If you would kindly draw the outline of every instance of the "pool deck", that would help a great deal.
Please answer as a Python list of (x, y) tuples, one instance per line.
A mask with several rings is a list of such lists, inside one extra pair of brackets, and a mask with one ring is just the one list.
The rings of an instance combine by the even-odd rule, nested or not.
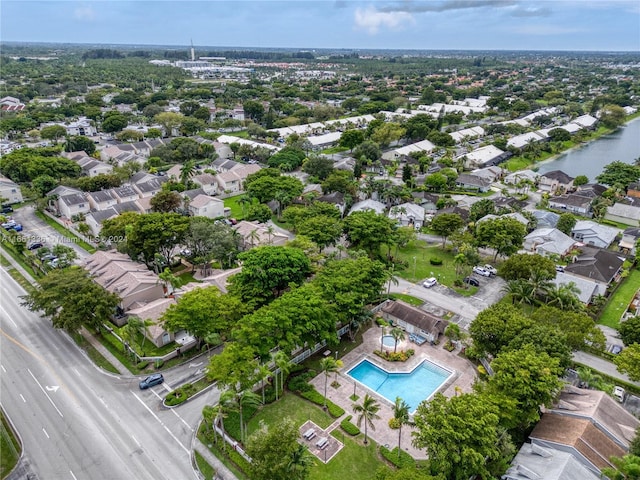
[[(379, 444), (392, 449), (398, 445), (398, 431), (390, 428), (387, 423), (393, 416), (392, 403), (384, 397), (366, 387), (347, 375), (348, 371), (365, 358), (389, 372), (407, 372), (412, 370), (423, 361), (427, 360), (455, 373), (438, 391), (448, 397), (456, 396), (456, 387), (463, 393), (471, 391), (476, 377), (475, 367), (472, 363), (458, 355), (457, 351), (449, 352), (443, 348), (444, 340), (437, 347), (426, 344), (419, 346), (407, 340), (398, 343), (398, 351), (405, 349), (415, 349), (415, 354), (406, 362), (389, 362), (373, 354), (374, 350), (380, 350), (381, 328), (375, 325), (363, 333), (363, 343), (341, 359), (344, 364), (338, 374), (339, 387), (335, 388), (329, 385), (327, 389), (328, 398), (345, 409), (347, 415), (354, 415), (352, 422), (356, 424), (358, 416), (353, 414), (353, 403), (360, 403), (366, 393), (378, 400), (381, 407), (378, 413), (380, 419), (374, 421), (375, 430), (368, 428), (368, 436)], [(411, 446), (411, 428), (405, 425), (402, 430), (401, 448), (416, 459), (427, 459), (426, 452)], [(324, 392), (324, 374), (319, 374), (311, 382), (319, 392)], [(350, 398), (355, 392), (359, 399), (355, 402)], [(329, 378), (329, 383), (334, 382), (333, 374)], [(364, 424), (360, 429), (364, 432)]]

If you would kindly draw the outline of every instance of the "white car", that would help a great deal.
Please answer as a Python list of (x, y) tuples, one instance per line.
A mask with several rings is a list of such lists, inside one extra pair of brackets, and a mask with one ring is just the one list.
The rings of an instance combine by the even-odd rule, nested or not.
[(490, 274), (495, 275), (497, 275), (498, 272), (496, 268), (489, 264), (486, 264), (482, 267), (486, 270), (490, 272)]
[(436, 285), (437, 283), (437, 279), (434, 277), (430, 277), (423, 282), (423, 287), (428, 288), (430, 288)]
[(474, 267), (473, 268), (473, 272), (477, 274), (485, 277), (489, 277), (491, 276), (491, 272), (484, 268), (485, 267), (476, 266)]

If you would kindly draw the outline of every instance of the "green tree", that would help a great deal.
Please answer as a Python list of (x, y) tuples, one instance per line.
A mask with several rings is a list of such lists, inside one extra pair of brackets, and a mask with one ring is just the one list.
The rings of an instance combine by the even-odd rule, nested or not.
[(324, 194), (335, 192), (339, 192), (352, 195), (356, 193), (356, 184), (354, 180), (354, 176), (352, 172), (344, 170), (336, 170), (331, 173), (328, 176), (321, 185)]
[(53, 140), (56, 144), (58, 139), (63, 138), (66, 134), (66, 130), (63, 126), (59, 125), (52, 125), (44, 127), (40, 130), (40, 137), (44, 139)]
[(267, 426), (263, 422), (259, 429), (250, 436), (247, 446), (247, 452), (252, 459), (250, 470), (251, 478), (257, 480), (271, 480), (275, 478), (297, 480), (303, 480), (308, 478), (312, 460), (305, 446), (298, 444), (299, 433), (298, 429), (291, 419), (286, 418), (274, 425)]
[(401, 447), (401, 441), (402, 427), (408, 424), (410, 420), (409, 411), (409, 405), (402, 398), (398, 396), (395, 400), (393, 408), (393, 417), (399, 430), (398, 435), (398, 459), (400, 459)]
[(182, 205), (182, 198), (178, 192), (162, 190), (157, 193), (151, 198), (150, 203), (151, 207), (154, 212), (161, 212), (165, 213), (174, 212)]
[(618, 330), (621, 338), (626, 346), (636, 343), (640, 344), (640, 316), (634, 316), (622, 322)]
[(522, 330), (531, 326), (532, 322), (522, 314), (520, 310), (514, 306), (509, 304), (502, 304), (498, 303), (493, 305), (479, 313), (470, 326), (469, 332), (473, 341), (473, 348), (480, 354), (487, 354), (495, 356), (517, 336)]
[(454, 213), (443, 213), (436, 216), (431, 222), (430, 227), (437, 234), (443, 236), (443, 243), (442, 248), (445, 249), (447, 238), (461, 229), (464, 224), (462, 217), (458, 214)]
[(629, 454), (622, 457), (611, 457), (610, 460), (613, 464), (614, 468), (602, 468), (602, 474), (611, 480), (636, 480), (640, 479), (640, 456)]
[(506, 280), (527, 280), (534, 274), (538, 275), (550, 280), (556, 277), (555, 263), (550, 258), (535, 254), (513, 254), (499, 267), (499, 275)]
[(273, 213), (270, 207), (264, 204), (257, 204), (255, 205), (250, 205), (247, 210), (246, 219), (250, 221), (256, 221), (260, 223), (264, 223), (270, 220), (273, 214)]
[(475, 222), (481, 218), (487, 215), (496, 213), (495, 204), (491, 199), (482, 199), (471, 206), (470, 210), (469, 219), (471, 222)]
[(135, 216), (135, 223), (126, 233), (126, 246), (129, 253), (135, 257), (141, 256), (147, 265), (154, 265), (159, 268), (157, 255), (162, 256), (161, 263), (168, 262), (175, 247), (183, 242), (189, 227), (189, 218), (175, 213), (162, 213), (158, 212)]
[(393, 327), (390, 333), (394, 340), (394, 353), (396, 353), (397, 349), (398, 342), (402, 341), (406, 338), (404, 332), (401, 328), (395, 327)]
[(366, 393), (361, 404), (353, 404), (352, 407), (353, 411), (358, 415), (357, 424), (360, 428), (364, 419), (364, 444), (368, 444), (368, 426), (374, 430), (376, 429), (373, 420), (381, 418), (377, 414), (380, 408), (379, 402), (372, 397)]
[(364, 250), (372, 257), (379, 255), (381, 245), (392, 243), (394, 232), (396, 228), (395, 221), (389, 218), (384, 215), (380, 215), (371, 210), (352, 212), (344, 221), (344, 229), (347, 239), (353, 248), (360, 248)]
[(614, 360), (619, 372), (627, 374), (632, 381), (640, 381), (640, 343), (635, 343), (628, 346), (619, 353)]
[(296, 230), (298, 234), (303, 235), (309, 238), (318, 245), (319, 249), (321, 250), (330, 245), (333, 245), (338, 240), (342, 233), (342, 225), (340, 221), (334, 218), (323, 215), (318, 215), (304, 220), (297, 225)]
[(574, 186), (576, 186), (576, 187), (588, 184), (589, 180), (587, 176), (585, 175), (578, 175), (574, 180)]
[(33, 179), (31, 183), (32, 188), (37, 192), (40, 197), (44, 197), (47, 193), (57, 187), (59, 182), (51, 176), (44, 174), (46, 175), (41, 175)]
[(120, 131), (128, 125), (128, 121), (125, 115), (117, 112), (114, 112), (109, 115), (105, 114), (105, 117), (102, 123), (102, 130), (108, 133), (112, 133)]
[(577, 222), (576, 217), (571, 213), (566, 212), (560, 215), (556, 228), (562, 232), (566, 235), (571, 236), (571, 232)]
[(333, 161), (329, 158), (317, 155), (313, 155), (303, 164), (303, 171), (307, 173), (313, 177), (315, 177), (322, 181), (326, 179), (334, 170), (333, 165)]
[(628, 164), (620, 161), (615, 161), (608, 164), (603, 167), (603, 172), (596, 177), (596, 181), (603, 184), (613, 187), (618, 187), (624, 189), (626, 189), (629, 184), (640, 180), (640, 166)]
[(448, 479), (466, 480), (475, 476), (482, 478), (492, 478), (492, 473), (489, 468), (489, 463), (496, 460), (501, 454), (498, 442), (498, 408), (482, 396), (473, 394), (465, 394), (448, 399), (438, 392), (430, 402), (422, 402), (414, 415), (415, 429), (412, 433), (414, 447), (427, 449), (432, 473), (437, 473)]
[(488, 220), (481, 222), (476, 226), (475, 237), (476, 242), (479, 247), (489, 247), (495, 249), (494, 262), (498, 255), (507, 256), (514, 254), (521, 248), (526, 234), (526, 229), (524, 225), (515, 219), (508, 217), (499, 217), (497, 218)]
[(173, 130), (179, 128), (185, 118), (182, 114), (173, 112), (161, 112), (154, 117), (154, 121), (162, 126), (166, 135), (170, 137), (173, 135)]
[(567, 337), (561, 330), (552, 328), (545, 326), (535, 324), (520, 332), (502, 351), (510, 350), (512, 351), (521, 349), (530, 344), (539, 353), (545, 353), (553, 358), (558, 359), (560, 367), (564, 369), (570, 366), (572, 359), (571, 355), (572, 351), (567, 342)]
[(364, 132), (361, 130), (347, 130), (342, 133), (340, 137), (339, 144), (342, 147), (348, 148), (352, 152), (354, 148), (364, 142)]
[(309, 260), (301, 250), (288, 247), (276, 246), (261, 246), (240, 254), (239, 258), (243, 263), (242, 271), (230, 278), (229, 292), (236, 295), (249, 305), (262, 306), (280, 295), (293, 284), (300, 285), (311, 272)]
[(610, 128), (616, 128), (624, 124), (626, 118), (626, 114), (624, 110), (621, 106), (617, 105), (610, 104), (604, 106), (600, 111), (600, 121), (605, 127)]
[(371, 139), (376, 142), (382, 147), (388, 147), (391, 143), (400, 139), (405, 135), (406, 131), (402, 126), (396, 123), (391, 122), (387, 122), (375, 129), (375, 130), (371, 135)]
[(578, 350), (584, 348), (585, 344), (597, 349), (604, 349), (605, 343), (605, 338), (603, 333), (595, 324), (593, 320), (586, 313), (578, 312), (564, 311), (551, 306), (543, 306), (532, 312), (531, 319), (536, 323), (553, 327), (561, 331), (566, 335), (568, 344), (572, 350)]
[(69, 268), (53, 270), (40, 280), (38, 286), (30, 293), (23, 297), (23, 305), (33, 312), (42, 311), (45, 317), (49, 317), (54, 327), (63, 329), (69, 332), (76, 332), (84, 325), (99, 327), (111, 317), (120, 302), (118, 296), (107, 291), (91, 279), (87, 271), (77, 266), (73, 266)]
[(247, 307), (237, 298), (231, 295), (223, 294), (214, 286), (192, 290), (182, 295), (179, 302), (170, 306), (164, 313), (161, 318), (165, 329), (173, 332), (184, 329), (196, 337), (199, 342), (212, 333), (216, 333), (226, 336), (247, 311)]

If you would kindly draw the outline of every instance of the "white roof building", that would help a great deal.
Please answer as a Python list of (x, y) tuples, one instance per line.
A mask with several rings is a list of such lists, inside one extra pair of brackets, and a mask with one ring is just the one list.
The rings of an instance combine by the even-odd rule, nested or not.
[(487, 145), (462, 155), (458, 158), (466, 157), (465, 167), (470, 168), (482, 167), (488, 165), (494, 164), (506, 153), (493, 145)]
[(340, 139), (342, 132), (332, 132), (321, 135), (315, 136), (310, 136), (306, 139), (311, 143), (312, 147), (317, 148), (322, 148), (337, 143)]
[(217, 142), (230, 145), (236, 143), (242, 145), (248, 145), (254, 148), (265, 148), (269, 150), (277, 151), (281, 148), (274, 145), (258, 142), (251, 140), (246, 139), (228, 135), (222, 135), (217, 138)]
[(538, 142), (543, 140), (543, 136), (537, 132), (529, 132), (519, 135), (515, 136), (508, 140), (507, 146), (511, 146), (517, 148), (522, 148), (526, 146), (532, 142)]
[(583, 127), (584, 128), (589, 128), (593, 127), (598, 120), (598, 119), (592, 116), (587, 114), (588, 115), (583, 115), (578, 117), (571, 122), (579, 125)]
[(349, 214), (360, 211), (372, 210), (378, 214), (383, 214), (385, 210), (385, 205), (380, 202), (370, 199), (358, 202), (353, 205), (349, 213)]
[(402, 157), (410, 155), (413, 152), (424, 152), (429, 153), (435, 149), (435, 145), (428, 140), (422, 140), (422, 141), (391, 150), (383, 154), (382, 158), (386, 160), (393, 160), (402, 158)]
[(482, 137), (485, 135), (485, 129), (479, 126), (469, 128), (465, 129), (454, 132), (450, 132), (449, 135), (453, 138), (456, 143), (460, 143), (466, 140)]

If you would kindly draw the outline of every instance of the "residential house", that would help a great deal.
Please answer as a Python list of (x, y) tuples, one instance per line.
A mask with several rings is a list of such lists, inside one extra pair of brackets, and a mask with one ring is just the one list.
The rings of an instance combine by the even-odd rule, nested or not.
[(118, 202), (117, 198), (113, 190), (109, 189), (110, 190), (104, 190), (93, 192), (88, 192), (87, 197), (91, 210), (104, 210), (113, 206), (117, 204)]
[(0, 98), (0, 109), (4, 111), (20, 111), (24, 109), (26, 105), (19, 100), (18, 98), (9, 96), (4, 97)]
[(523, 134), (517, 135), (510, 138), (507, 142), (507, 147), (513, 147), (518, 149), (522, 149), (532, 143), (536, 143), (545, 139), (540, 133), (536, 132), (529, 132)]
[(225, 213), (224, 203), (222, 200), (206, 195), (198, 195), (192, 200), (191, 200), (188, 206), (189, 211), (192, 216), (198, 216), (210, 218), (217, 218), (224, 217)]
[(568, 385), (561, 393), (556, 405), (542, 415), (541, 419), (530, 435), (532, 444), (547, 448), (554, 448), (571, 454), (581, 464), (596, 475), (600, 474), (603, 468), (614, 467), (609, 458), (624, 456), (628, 451), (636, 430), (640, 425), (639, 421), (606, 393), (601, 391), (579, 389)]
[(632, 256), (636, 256), (636, 250), (638, 242), (640, 239), (640, 228), (636, 227), (629, 227), (623, 231), (622, 238), (619, 243), (619, 247), (622, 252), (628, 254)]
[(613, 205), (608, 207), (604, 217), (605, 219), (631, 226), (636, 227), (640, 226), (640, 206), (628, 205), (620, 203), (616, 203)]
[(448, 214), (454, 213), (459, 215), (463, 219), (465, 223), (469, 221), (470, 210), (468, 208), (464, 208), (460, 206), (452, 206), (454, 207), (449, 207), (438, 210), (437, 214), (449, 213)]
[(360, 211), (365, 211), (369, 210), (373, 211), (378, 214), (384, 214), (386, 208), (384, 204), (375, 200), (369, 199), (355, 203), (351, 208), (349, 214)]
[(425, 215), (430, 216), (434, 216), (437, 212), (437, 208), (438, 196), (434, 194), (422, 191), (418, 192), (412, 192), (412, 197), (414, 198), (414, 202), (422, 207), (425, 211)]
[(10, 204), (19, 203), (23, 201), (21, 190), (19, 185), (14, 182), (6, 177), (0, 175), (0, 197), (3, 204)]
[(337, 131), (335, 132), (331, 132), (320, 135), (314, 136), (308, 136), (306, 140), (311, 144), (313, 150), (321, 150), (327, 148), (336, 144), (340, 139), (342, 132)]
[(485, 134), (485, 129), (479, 126), (476, 126), (453, 132), (449, 132), (449, 135), (453, 138), (456, 143), (459, 143), (477, 138), (483, 137)]
[(530, 220), (520, 213), (518, 212), (511, 212), (513, 213), (508, 213), (501, 215), (488, 214), (478, 220), (476, 223), (480, 223), (489, 220), (500, 218), (511, 218), (517, 221), (526, 227), (529, 225)]
[(422, 140), (422, 141), (415, 143), (403, 146), (386, 152), (382, 154), (382, 159), (390, 161), (399, 160), (403, 159), (407, 157), (412, 153), (417, 152), (431, 153), (436, 148), (434, 144), (427, 140)]
[(424, 208), (413, 203), (409, 202), (392, 207), (388, 215), (392, 219), (396, 219), (401, 226), (412, 226), (416, 229), (420, 229), (424, 224), (426, 212)]
[(601, 248), (607, 248), (615, 241), (616, 237), (620, 234), (620, 230), (616, 228), (602, 225), (592, 221), (587, 221), (579, 220), (576, 223), (571, 232), (571, 237), (582, 243)]
[(381, 310), (383, 318), (394, 325), (406, 330), (410, 334), (415, 334), (427, 339), (432, 344), (437, 342), (449, 323), (449, 322), (399, 300), (387, 300)]
[(572, 193), (570, 194), (565, 194), (554, 196), (549, 198), (549, 207), (554, 209), (563, 210), (583, 216), (591, 217), (592, 215), (591, 209), (592, 197)]
[(588, 184), (582, 185), (575, 187), (575, 192), (576, 194), (593, 198), (600, 197), (608, 188), (600, 184), (592, 183)]
[(472, 174), (463, 173), (458, 176), (456, 180), (456, 186), (461, 189), (470, 190), (481, 192), (488, 192), (490, 188), (491, 182), (483, 178), (476, 176)]
[(556, 255), (562, 257), (568, 255), (571, 251), (576, 243), (573, 239), (557, 229), (553, 228), (538, 228), (527, 235), (524, 240), (523, 249), (545, 256)]
[(90, 212), (90, 205), (85, 193), (73, 193), (59, 197), (57, 202), (59, 214), (66, 218), (71, 219), (80, 214), (86, 214)]
[(166, 298), (162, 297), (152, 301), (136, 308), (130, 309), (127, 313), (128, 318), (136, 318), (144, 322), (145, 326), (144, 334), (157, 347), (161, 347), (175, 341), (175, 333), (165, 330), (161, 321), (162, 316), (170, 306), (177, 303), (175, 298)]
[(94, 236), (99, 237), (101, 231), (103, 222), (109, 219), (114, 218), (125, 212), (148, 213), (138, 205), (138, 200), (121, 203), (118, 203), (103, 210), (98, 210), (88, 213), (85, 218), (85, 222), (90, 228)]
[(606, 288), (603, 288), (600, 284), (593, 280), (586, 278), (568, 274), (563, 272), (556, 272), (555, 278), (551, 279), (551, 282), (558, 287), (572, 283), (576, 286), (579, 292), (577, 295), (579, 300), (586, 305), (590, 304), (595, 296), (600, 295), (604, 295), (606, 292)]
[(510, 174), (505, 176), (504, 183), (509, 184), (517, 185), (522, 182), (529, 182), (534, 185), (537, 184), (540, 175), (538, 173), (531, 170), (522, 170)]
[(502, 475), (501, 480), (600, 480), (601, 476), (580, 463), (572, 454), (555, 448), (545, 447), (532, 443), (524, 443), (511, 463), (510, 468)]
[(229, 278), (238, 273), (242, 270), (242, 267), (232, 268), (234, 269), (222, 270), (217, 269), (213, 271), (208, 275), (201, 280), (209, 285), (215, 286), (223, 293), (227, 293), (227, 290)]
[(588, 114), (577, 117), (571, 122), (578, 125), (585, 129), (593, 129), (598, 121), (598, 119), (591, 115)]
[(355, 168), (356, 162), (355, 158), (350, 157), (346, 157), (335, 161), (334, 165), (334, 169), (339, 170), (344, 170), (353, 172)]
[(320, 196), (316, 199), (317, 202), (321, 202), (328, 203), (335, 205), (340, 211), (343, 216), (346, 208), (345, 197), (344, 193), (340, 192), (333, 192), (331, 193)]
[(105, 174), (110, 174), (113, 170), (113, 166), (109, 164), (88, 156), (77, 159), (76, 161), (81, 168), (83, 174), (90, 177), (94, 177), (98, 175)]
[(242, 192), (244, 187), (244, 182), (250, 174), (255, 173), (262, 168), (256, 164), (239, 164), (231, 170), (215, 175), (215, 180), (217, 183), (217, 189), (218, 193), (235, 193)]
[(105, 251), (98, 251), (85, 260), (84, 267), (90, 274), (94, 281), (110, 292), (118, 295), (121, 299), (120, 308), (124, 312), (141, 305), (164, 297), (164, 291), (158, 276), (147, 268), (144, 264), (132, 261), (128, 256), (117, 252)]
[(177, 180), (175, 181), (180, 181), (182, 174), (183, 165), (181, 164), (178, 164), (174, 165), (169, 169), (165, 172), (165, 176), (170, 179)]
[(496, 182), (502, 178), (506, 172), (506, 170), (500, 167), (496, 166), (487, 166), (489, 167), (479, 168), (471, 171), (470, 174), (487, 180), (492, 183)]
[(509, 152), (505, 152), (493, 145), (487, 145), (459, 156), (455, 160), (464, 160), (465, 167), (469, 169), (486, 167), (499, 164), (513, 155)]
[(42, 127), (58, 125), (64, 127), (66, 131), (66, 135), (71, 136), (76, 136), (80, 135), (85, 136), (94, 136), (98, 133), (96, 129), (88, 118), (80, 116), (77, 120), (66, 123), (56, 122), (51, 122), (40, 125)]
[(540, 190), (553, 194), (557, 192), (561, 193), (569, 191), (573, 189), (573, 184), (574, 178), (559, 170), (554, 170), (540, 175), (538, 182), (538, 186)]
[(226, 158), (216, 158), (212, 163), (212, 167), (219, 173), (226, 172), (231, 170), (237, 167), (242, 164)]
[(598, 283), (602, 286), (601, 290), (606, 288), (613, 283), (619, 280), (625, 258), (623, 254), (593, 247), (581, 246), (579, 255), (573, 258), (573, 262), (565, 267), (565, 273), (590, 279)]
[(626, 195), (631, 197), (640, 198), (640, 182), (635, 182), (630, 184), (629, 184), (626, 191)]
[(139, 197), (138, 193), (134, 190), (132, 186), (128, 185), (122, 185), (122, 186), (111, 189), (116, 198), (118, 203), (132, 202), (138, 199)]
[(240, 221), (233, 227), (242, 238), (244, 249), (252, 248), (257, 246), (270, 245), (284, 245), (290, 238), (269, 226), (247, 221)]
[(218, 190), (218, 183), (215, 176), (208, 173), (204, 173), (191, 177), (191, 181), (197, 185), (204, 190), (207, 195), (213, 195), (217, 194)]
[(556, 213), (543, 210), (532, 210), (531, 213), (536, 219), (538, 228), (556, 228), (560, 215)]
[(163, 177), (155, 177), (147, 181), (133, 184), (133, 188), (138, 194), (140, 198), (150, 198), (162, 190), (162, 184), (167, 180)]

